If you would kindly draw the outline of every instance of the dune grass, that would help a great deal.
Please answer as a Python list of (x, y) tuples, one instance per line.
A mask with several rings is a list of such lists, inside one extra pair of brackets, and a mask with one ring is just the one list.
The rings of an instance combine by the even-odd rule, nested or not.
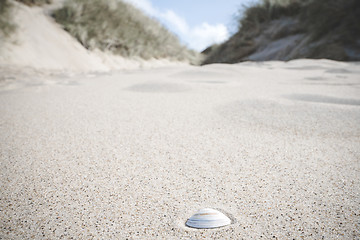
[(283, 1), (285, 0), (277, 1), (266, 0), (261, 3), (252, 6), (246, 9), (241, 19), (239, 19), (239, 27), (238, 31), (242, 32), (247, 34), (253, 32), (259, 33), (261, 29), (262, 24), (282, 17), (289, 16), (293, 16), (299, 14), (301, 10), (302, 4), (300, 1)]
[(182, 61), (186, 60), (195, 61), (196, 57), (196, 53), (187, 49), (179, 43), (178, 39), (155, 20), (144, 15), (141, 11), (130, 5), (119, 0), (110, 0), (106, 1), (100, 0), (67, 0), (62, 8), (54, 12), (53, 16), (57, 22), (64, 26), (64, 29), (74, 36), (82, 45), (89, 49), (98, 49), (111, 52), (126, 57), (140, 57), (144, 59), (157, 58), (165, 58)]
[(303, 24), (311, 34), (313, 40), (317, 40), (326, 35), (330, 37), (336, 37), (340, 41), (350, 43), (359, 39), (360, 35), (360, 0), (312, 0), (301, 12), (300, 19)]
[(238, 27), (238, 32), (233, 35), (228, 41), (213, 49), (212, 51), (208, 52), (202, 63), (202, 64), (206, 64), (218, 62), (227, 63), (233, 63), (240, 62), (242, 58), (246, 57), (256, 51), (256, 47), (255, 38), (261, 34), (268, 23), (282, 17), (288, 17), (300, 14), (302, 5), (300, 1), (294, 0), (263, 0), (262, 2), (249, 6), (245, 7), (245, 11), (239, 14)]
[(51, 3), (53, 1), (49, 0), (15, 0), (19, 2), (20, 2), (29, 6), (34, 6), (34, 5), (38, 6)]
[(240, 22), (240, 27), (239, 31), (245, 30), (257, 23), (262, 23), (286, 16), (291, 16), (299, 19), (303, 28), (307, 30), (307, 32), (311, 34), (313, 40), (317, 40), (325, 35), (329, 34), (341, 36), (346, 41), (351, 41), (360, 36), (360, 0), (274, 0), (263, 0), (263, 3), (249, 8), (245, 11), (245, 17), (239, 20)]
[(359, 47), (360, 31), (360, 0), (263, 0), (262, 2), (248, 7), (240, 16), (239, 23), (238, 32), (227, 41), (208, 54), (203, 63), (224, 62), (231, 63), (238, 62), (248, 55), (256, 51), (255, 40), (269, 25), (274, 20), (284, 18), (291, 18), (299, 22), (297, 28), (303, 33), (310, 37), (308, 44), (323, 42), (323, 46), (319, 45), (307, 54), (299, 57), (324, 58), (330, 55), (330, 59), (343, 60), (347, 59), (340, 54), (335, 54), (335, 50), (329, 55), (332, 49), (337, 49), (337, 52), (344, 52), (343, 47), (345, 44)]
[(7, 0), (0, 0), (0, 40), (10, 36), (14, 31), (16, 29), (16, 25), (12, 22), (12, 7), (11, 3)]
[(255, 14), (260, 11), (264, 15), (262, 18), (267, 21), (286, 16), (291, 16), (299, 19), (303, 28), (312, 36), (312, 40), (317, 40), (324, 36), (329, 34), (333, 35), (337, 35), (345, 41), (351, 41), (360, 36), (360, 0), (276, 0), (264, 0), (262, 4), (246, 10), (246, 18), (240, 20), (241, 25), (246, 25), (246, 21), (255, 22), (261, 20), (261, 16)]

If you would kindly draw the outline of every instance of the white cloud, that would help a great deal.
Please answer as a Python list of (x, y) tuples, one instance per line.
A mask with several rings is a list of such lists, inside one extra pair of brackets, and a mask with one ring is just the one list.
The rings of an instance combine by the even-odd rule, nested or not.
[(153, 7), (150, 1), (146, 0), (124, 0), (127, 2), (132, 4), (142, 10), (146, 13), (152, 16), (156, 16), (158, 14), (157, 10)]
[(190, 27), (184, 18), (178, 15), (173, 11), (169, 9), (161, 11), (152, 6), (151, 2), (148, 0), (124, 0), (130, 3), (139, 8), (149, 15), (158, 19), (164, 24), (173, 32), (178, 35), (183, 42), (189, 47), (196, 50), (201, 51), (207, 47), (215, 43), (220, 43), (226, 40), (229, 36), (228, 30), (225, 25), (221, 24), (211, 25), (206, 22), (204, 22), (199, 25), (194, 26)]
[(228, 29), (222, 24), (211, 25), (205, 22), (198, 26), (195, 26), (190, 32), (188, 36), (193, 48), (200, 51), (205, 49), (207, 47), (215, 43), (220, 43), (228, 39), (229, 35)]
[(160, 13), (159, 15), (160, 19), (164, 20), (174, 27), (176, 28), (174, 30), (183, 34), (186, 34), (189, 30), (188, 24), (187, 24), (185, 20), (177, 15), (171, 10), (167, 10), (163, 13)]

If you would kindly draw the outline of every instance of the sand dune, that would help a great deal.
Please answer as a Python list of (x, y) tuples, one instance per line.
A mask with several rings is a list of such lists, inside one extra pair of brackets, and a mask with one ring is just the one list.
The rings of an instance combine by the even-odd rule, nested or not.
[(17, 30), (12, 37), (1, 44), (0, 53), (0, 66), (6, 66), (17, 67), (21, 72), (23, 68), (27, 68), (56, 72), (62, 71), (69, 72), (69, 71), (76, 72), (106, 71), (124, 69), (130, 69), (147, 68), (174, 65), (182, 65), (185, 63), (174, 62), (164, 59), (155, 59), (145, 60), (138, 58), (131, 59), (112, 54), (108, 52), (104, 52), (97, 50), (90, 51), (83, 46), (50, 17), (51, 10), (61, 6), (61, 0), (55, 0), (53, 4), (43, 7), (29, 7), (15, 1), (11, 1), (14, 6), (14, 22), (17, 26)]
[[(183, 66), (141, 70), (86, 73), (46, 72), (30, 69), (20, 72), (8, 67), (3, 69), (7, 74), (0, 87), (0, 227), (0, 238), (7, 239), (127, 239), (257, 239), (264, 238), (293, 239), (359, 239), (360, 169), (360, 72), (358, 63), (345, 63), (323, 60), (297, 60), (286, 63), (282, 62), (245, 63), (233, 65), (218, 64), (201, 67)], [(206, 207), (219, 209), (234, 220), (230, 226), (212, 230), (195, 230), (185, 226), (185, 221), (197, 210)]]

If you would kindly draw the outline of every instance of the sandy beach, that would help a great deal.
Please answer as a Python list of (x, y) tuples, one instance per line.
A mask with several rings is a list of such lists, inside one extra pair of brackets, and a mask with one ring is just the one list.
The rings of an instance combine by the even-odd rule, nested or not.
[[(141, 70), (126, 70), (98, 73), (42, 73), (38, 71), (2, 68), (0, 91), (0, 239), (271, 239), (360, 239), (360, 64), (338, 62), (327, 60), (296, 60), (288, 62), (269, 62), (207, 65), (203, 67), (175, 66)], [(232, 219), (232, 224), (226, 227), (209, 230), (196, 230), (185, 226), (186, 220), (199, 209), (206, 207), (218, 209)]]

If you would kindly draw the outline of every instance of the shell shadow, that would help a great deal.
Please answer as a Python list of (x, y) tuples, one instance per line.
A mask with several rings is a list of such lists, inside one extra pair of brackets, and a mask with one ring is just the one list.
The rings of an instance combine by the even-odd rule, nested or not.
[(161, 93), (171, 93), (188, 91), (191, 89), (187, 86), (182, 84), (168, 83), (150, 82), (148, 83), (138, 84), (130, 86), (130, 87), (126, 89), (130, 91), (138, 92)]

